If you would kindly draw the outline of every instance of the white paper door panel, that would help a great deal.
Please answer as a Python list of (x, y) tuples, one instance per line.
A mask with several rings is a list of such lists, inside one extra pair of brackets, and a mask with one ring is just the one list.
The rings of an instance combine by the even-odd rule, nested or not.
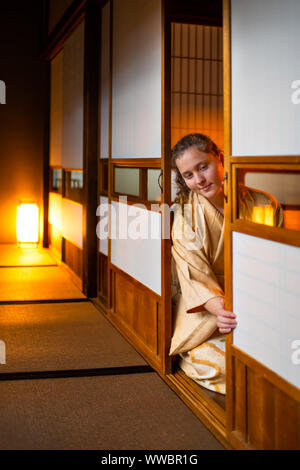
[(231, 12), (232, 96), (232, 156), (242, 156), (295, 155), (300, 154), (300, 65), (299, 54), (300, 32), (299, 24), (300, 12), (300, 0), (231, 0)]
[(50, 165), (55, 165), (62, 166), (62, 136), (63, 114), (63, 50), (51, 61), (51, 96), (50, 119)]
[(112, 202), (111, 231), (111, 262), (125, 272), (152, 290), (159, 295), (161, 295), (161, 214), (133, 206), (120, 203)]
[(101, 54), (101, 133), (100, 131), (101, 139), (100, 158), (109, 158), (109, 106), (110, 84), (110, 1), (102, 8)]
[(113, 55), (112, 115), (112, 158), (161, 158), (161, 152), (161, 36), (161, 0), (114, 0)]
[(83, 247), (83, 236), (82, 229), (83, 221), (82, 223), (83, 213), (83, 206), (66, 199), (62, 198), (62, 208), (61, 212), (62, 220), (62, 233), (63, 237), (72, 242), (81, 248)]
[(72, 34), (66, 41), (64, 46), (63, 89), (63, 150), (62, 159), (64, 168), (73, 169), (83, 169), (83, 87), (84, 65), (84, 23), (82, 23)]
[(50, 224), (57, 228), (59, 230), (63, 229), (62, 228), (61, 205), (62, 207), (62, 197), (60, 194), (50, 193), (49, 196), (49, 220)]
[(262, 239), (244, 234), (233, 232), (233, 310), (237, 317), (238, 325), (233, 334), (233, 344), (266, 366), (285, 379), (300, 388), (300, 248)]

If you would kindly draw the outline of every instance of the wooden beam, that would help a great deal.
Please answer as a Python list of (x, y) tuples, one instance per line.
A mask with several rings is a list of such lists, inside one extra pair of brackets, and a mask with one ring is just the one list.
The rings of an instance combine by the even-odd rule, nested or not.
[(44, 146), (43, 165), (43, 247), (48, 249), (49, 243), (49, 227), (48, 223), (49, 207), (49, 174), (50, 152), (50, 111), (51, 89), (50, 80), (51, 70), (51, 66), (49, 62), (47, 65), (46, 79), (45, 106), (44, 139), (44, 141), (43, 148)]
[(87, 4), (87, 0), (75, 0), (67, 10), (48, 38), (48, 40), (43, 52), (42, 53), (42, 58), (50, 61), (58, 54), (63, 47), (65, 41), (72, 33), (83, 20), (85, 16), (85, 11)]
[[(162, 87), (162, 122), (161, 147), (163, 178), (163, 182), (162, 203), (165, 208), (171, 206), (171, 105), (171, 23), (169, 13), (170, 3), (163, 0), (162, 5), (162, 75), (161, 79)], [(168, 210), (162, 210), (162, 250), (161, 254), (162, 280), (161, 292), (162, 296), (162, 306), (160, 322), (160, 340), (163, 345), (163, 373), (168, 374), (172, 372), (172, 359), (169, 355), (169, 351), (172, 334), (172, 313), (171, 290), (171, 242), (169, 233), (170, 214)]]
[(91, 0), (86, 2), (85, 25), (85, 41), (84, 48), (85, 52), (84, 67), (84, 150), (83, 154), (84, 184), (83, 225), (83, 292), (88, 297), (97, 297), (97, 259), (96, 212), (98, 204), (98, 173), (99, 141), (98, 137), (99, 127), (99, 92), (100, 70), (100, 62), (101, 6), (96, 2)]

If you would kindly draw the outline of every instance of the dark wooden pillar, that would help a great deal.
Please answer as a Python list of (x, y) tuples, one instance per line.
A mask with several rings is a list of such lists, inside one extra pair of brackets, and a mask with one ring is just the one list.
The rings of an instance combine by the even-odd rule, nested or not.
[(84, 67), (84, 158), (83, 166), (84, 172), (84, 192), (83, 215), (83, 291), (86, 296), (91, 297), (97, 297), (97, 244), (96, 227), (97, 223), (96, 210), (99, 203), (98, 198), (98, 170), (99, 148), (99, 102), (100, 58), (101, 32), (101, 8), (99, 3), (94, 0), (90, 0), (86, 3), (85, 26), (85, 43), (84, 48), (85, 52)]
[(47, 64), (45, 94), (44, 101), (45, 99), (45, 112), (44, 135), (44, 147), (43, 170), (43, 247), (48, 249), (49, 243), (49, 224), (48, 220), (49, 214), (49, 171), (50, 149), (50, 110), (51, 88), (50, 78), (51, 74), (51, 64), (49, 61)]

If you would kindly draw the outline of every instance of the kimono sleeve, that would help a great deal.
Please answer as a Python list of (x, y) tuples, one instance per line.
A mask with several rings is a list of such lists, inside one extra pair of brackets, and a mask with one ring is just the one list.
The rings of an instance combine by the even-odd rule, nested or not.
[(176, 268), (183, 298), (185, 302), (187, 313), (199, 312), (205, 310), (203, 305), (210, 299), (220, 296), (224, 296), (223, 291), (218, 282), (216, 276), (208, 259), (205, 248), (205, 243), (199, 243), (199, 240), (192, 241), (183, 235), (179, 238), (176, 234), (176, 229), (172, 231), (173, 244), (172, 249), (172, 254), (176, 264)]

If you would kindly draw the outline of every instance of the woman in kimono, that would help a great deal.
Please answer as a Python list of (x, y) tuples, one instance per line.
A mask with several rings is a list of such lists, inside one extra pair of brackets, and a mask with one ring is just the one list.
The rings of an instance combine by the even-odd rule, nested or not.
[[(179, 355), (179, 365), (187, 375), (206, 388), (225, 394), (225, 343), (224, 334), (230, 333), (237, 325), (236, 314), (225, 309), (224, 300), (224, 200), (223, 183), (224, 177), (223, 154), (209, 137), (201, 134), (190, 134), (181, 139), (172, 150), (172, 161), (176, 174), (177, 192), (172, 231), (172, 255), (176, 266), (173, 279), (178, 280), (176, 291), (173, 296), (174, 310), (174, 330), (169, 355)], [(240, 190), (240, 217), (251, 219), (256, 204), (271, 206), (274, 214), (274, 225), (282, 223), (282, 212), (276, 200), (271, 195), (242, 186)]]

